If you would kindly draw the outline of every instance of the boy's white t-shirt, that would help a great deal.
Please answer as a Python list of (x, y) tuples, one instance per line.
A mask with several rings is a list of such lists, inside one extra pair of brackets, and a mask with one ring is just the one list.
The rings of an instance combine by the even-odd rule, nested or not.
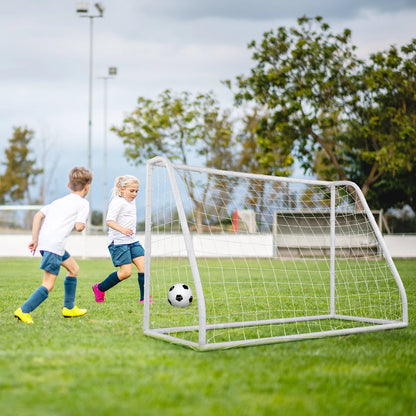
[(61, 256), (65, 253), (65, 244), (67, 239), (77, 222), (86, 224), (89, 212), (89, 202), (77, 194), (72, 193), (60, 198), (41, 208), (41, 212), (45, 215), (39, 234), (38, 249), (54, 253)]
[(123, 227), (130, 228), (133, 232), (132, 236), (127, 236), (116, 230), (109, 227), (108, 238), (108, 244), (120, 245), (121, 244), (131, 244), (138, 241), (136, 234), (137, 217), (135, 200), (130, 202), (120, 196), (115, 196), (110, 202), (106, 219), (106, 221), (114, 221)]

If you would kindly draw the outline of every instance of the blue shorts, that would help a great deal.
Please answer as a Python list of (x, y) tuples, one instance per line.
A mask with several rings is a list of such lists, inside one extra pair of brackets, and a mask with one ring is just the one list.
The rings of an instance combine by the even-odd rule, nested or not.
[(70, 255), (66, 250), (63, 255), (64, 256), (60, 256), (54, 253), (53, 253), (46, 251), (40, 251), (42, 258), (40, 266), (40, 269), (47, 271), (52, 274), (57, 276), (59, 274), (61, 263), (66, 260), (70, 257)]
[(127, 264), (131, 264), (133, 259), (139, 257), (144, 256), (144, 249), (139, 242), (136, 242), (131, 244), (124, 244), (116, 245), (112, 244), (107, 248), (109, 249), (113, 264), (116, 267)]

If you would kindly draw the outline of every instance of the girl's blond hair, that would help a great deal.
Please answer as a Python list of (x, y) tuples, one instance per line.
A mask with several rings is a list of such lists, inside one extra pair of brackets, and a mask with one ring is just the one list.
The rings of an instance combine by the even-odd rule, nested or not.
[(131, 175), (123, 175), (125, 176), (120, 176), (116, 178), (114, 185), (114, 187), (112, 193), (112, 197), (119, 196), (121, 195), (121, 189), (126, 187), (129, 185), (134, 184), (138, 184), (140, 187), (140, 180), (135, 177)]

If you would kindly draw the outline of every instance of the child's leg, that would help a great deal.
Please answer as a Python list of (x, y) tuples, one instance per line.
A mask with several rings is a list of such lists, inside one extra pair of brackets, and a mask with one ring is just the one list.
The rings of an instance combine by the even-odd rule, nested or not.
[(99, 291), (104, 292), (110, 289), (121, 281), (118, 277), (118, 276), (117, 272), (113, 272), (106, 277), (102, 282), (97, 284), (97, 289), (98, 287)]
[(75, 260), (71, 257), (62, 262), (62, 266), (67, 269), (68, 273), (65, 279), (64, 284), (65, 295), (64, 296), (64, 307), (70, 309), (74, 308), (75, 304), (75, 299), (77, 284), (77, 275), (79, 271), (79, 267)]
[(133, 259), (133, 262), (137, 268), (139, 273), (143, 273), (144, 275), (144, 256), (140, 256)]
[(126, 279), (131, 276), (132, 272), (132, 268), (130, 252), (128, 246), (129, 245), (114, 245), (112, 244), (108, 247), (110, 252), (113, 263), (115, 267), (120, 267), (119, 271), (111, 273), (105, 280), (100, 283), (97, 283), (92, 286), (93, 291), (97, 302), (103, 302), (105, 299), (105, 292), (110, 289), (116, 285), (121, 281)]
[(133, 262), (136, 266), (138, 270), (138, 282), (140, 290), (140, 301), (144, 301), (144, 256), (140, 256), (133, 259)]
[(40, 305), (48, 296), (49, 292), (53, 289), (57, 276), (45, 270), (44, 271), (44, 275), (42, 285), (35, 290), (25, 303), (21, 307), (23, 313), (30, 313)]
[(132, 264), (131, 263), (127, 264), (121, 265), (119, 271), (117, 272), (118, 278), (121, 280), (119, 281), (124, 280), (130, 277), (132, 273)]
[(64, 305), (62, 313), (65, 318), (70, 318), (83, 316), (87, 313), (87, 309), (81, 309), (75, 305), (75, 297), (77, 285), (77, 275), (79, 271), (79, 267), (75, 260), (66, 253), (65, 259), (62, 263), (62, 266), (67, 269), (68, 273), (65, 279), (64, 284), (65, 295), (64, 296)]
[(132, 270), (132, 266), (131, 264), (127, 264), (125, 265), (121, 265), (119, 270), (120, 271), (111, 273), (105, 280), (98, 284), (98, 289), (103, 292), (104, 292), (110, 289), (121, 281), (126, 279), (131, 276)]

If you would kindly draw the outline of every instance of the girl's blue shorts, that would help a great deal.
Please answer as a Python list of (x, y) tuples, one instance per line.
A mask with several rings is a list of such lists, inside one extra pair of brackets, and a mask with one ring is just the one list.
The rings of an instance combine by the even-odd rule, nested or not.
[(136, 242), (131, 244), (124, 244), (116, 245), (112, 244), (108, 246), (113, 264), (116, 267), (127, 264), (131, 264), (136, 257), (144, 256), (144, 249), (139, 242)]
[(45, 270), (52, 274), (57, 276), (59, 274), (61, 263), (66, 260), (70, 257), (70, 255), (66, 250), (62, 257), (57, 254), (46, 251), (41, 250), (40, 252), (42, 256), (41, 264), (40, 265), (40, 269)]

